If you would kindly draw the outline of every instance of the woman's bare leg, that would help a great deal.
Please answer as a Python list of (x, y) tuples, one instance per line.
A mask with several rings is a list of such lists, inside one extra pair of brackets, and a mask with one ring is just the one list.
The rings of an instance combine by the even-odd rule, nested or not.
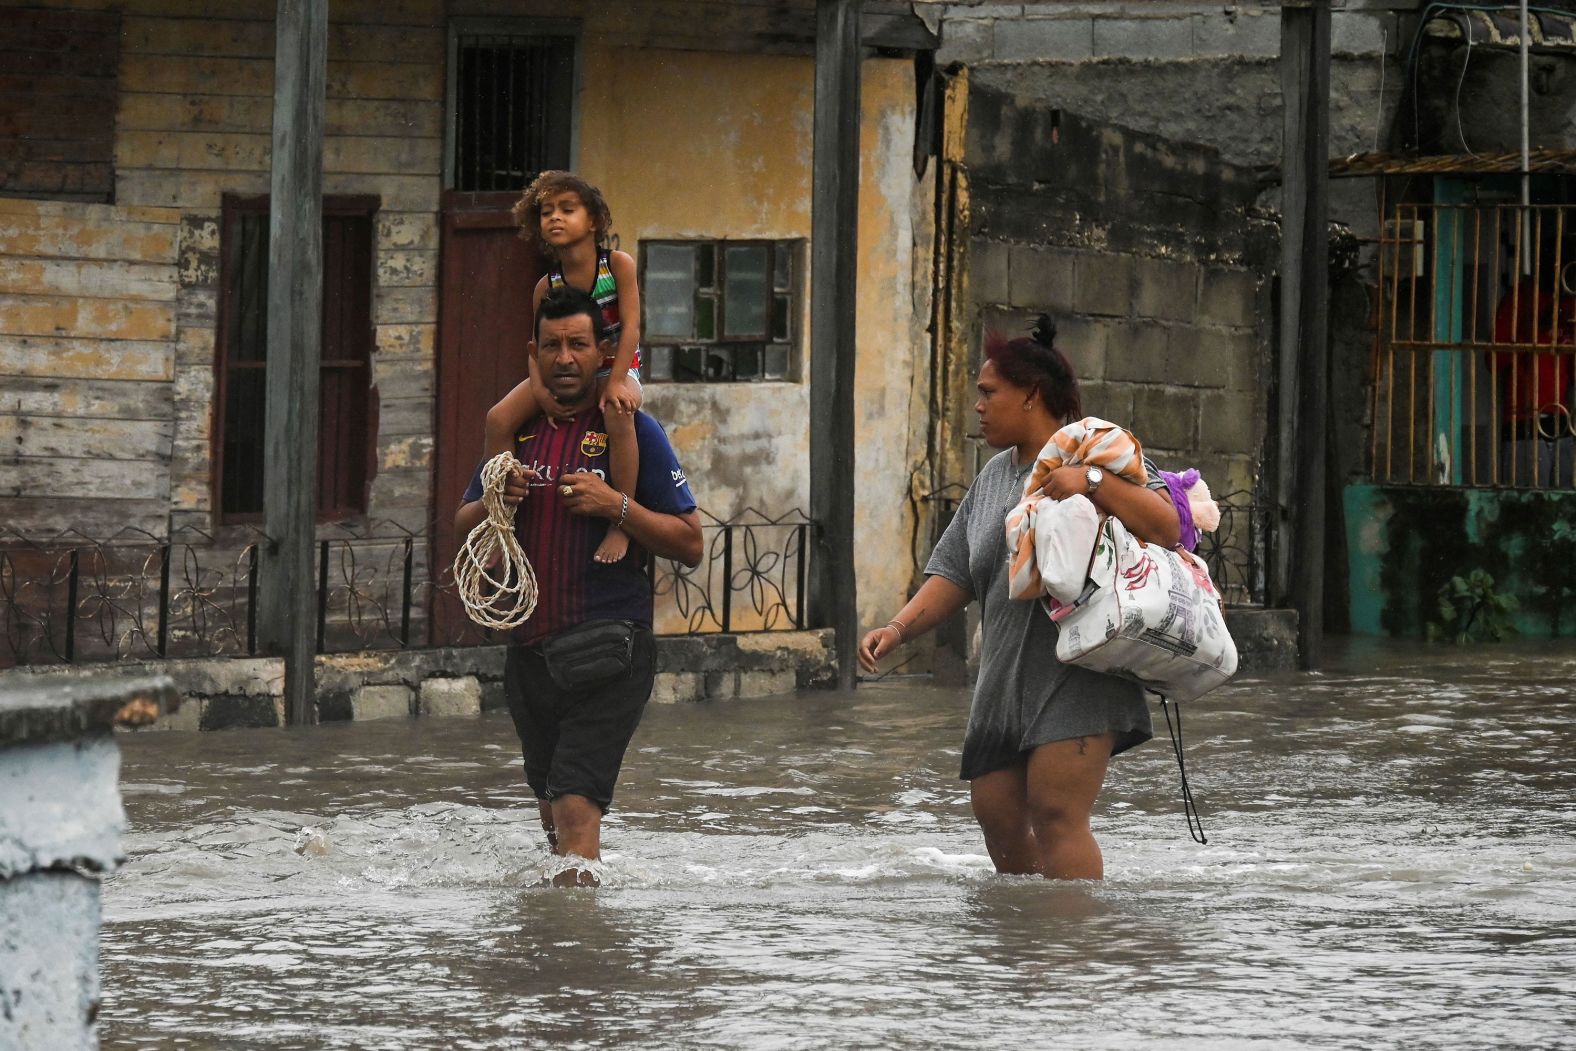
[(973, 811), (985, 837), (987, 849), (998, 872), (1009, 874), (1028, 874), (1036, 872), (1036, 851), (1027, 808), (1027, 773), (1025, 765), (1019, 764), (1009, 768), (992, 772), (972, 780), (970, 784)]
[(1029, 758), (1026, 772), (1027, 816), (1036, 850), (1034, 869), (1050, 879), (1103, 879), (1103, 857), (1089, 825), (1092, 808), (1102, 786), (1113, 743), (1112, 733), (1053, 742), (1034, 749)]

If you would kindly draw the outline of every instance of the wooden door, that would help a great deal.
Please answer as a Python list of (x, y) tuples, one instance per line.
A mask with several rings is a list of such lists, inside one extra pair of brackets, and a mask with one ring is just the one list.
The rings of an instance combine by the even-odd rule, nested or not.
[[(460, 542), (451, 520), (483, 451), (486, 410), (526, 375), (526, 353), (533, 326), (532, 290), (544, 271), (541, 258), (519, 238), (509, 210), (519, 196), (517, 192), (448, 192), (443, 196), (437, 372), (436, 457), (432, 559), (435, 578), (452, 585), (452, 563)], [(432, 606), (433, 644), (455, 640), (468, 621), (452, 590), (437, 589)]]

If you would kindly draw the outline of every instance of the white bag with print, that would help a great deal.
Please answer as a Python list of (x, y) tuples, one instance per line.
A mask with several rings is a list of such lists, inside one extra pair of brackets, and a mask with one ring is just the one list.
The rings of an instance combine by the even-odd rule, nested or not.
[(1064, 605), (1048, 600), (1045, 607), (1058, 626), (1057, 656), (1060, 661), (1129, 679), (1174, 701), (1192, 700), (1225, 683), (1237, 671), (1237, 649), (1226, 627), (1219, 598), (1204, 562), (1192, 553), (1141, 543), (1113, 516), (1104, 517), (1087, 564), (1085, 589), (1075, 602)]
[(1034, 521), (1035, 562), (1039, 571), (1043, 593), (1063, 604), (1074, 603), (1085, 589), (1089, 565), (1088, 553), (1092, 550), (1099, 536), (1101, 513), (1085, 495), (1074, 495), (1058, 501), (1044, 500), (1038, 505)]

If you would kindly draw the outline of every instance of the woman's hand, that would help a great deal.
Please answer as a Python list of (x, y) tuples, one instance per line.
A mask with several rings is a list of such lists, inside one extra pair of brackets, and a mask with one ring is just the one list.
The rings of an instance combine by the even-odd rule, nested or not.
[(1084, 465), (1072, 465), (1059, 468), (1051, 472), (1042, 489), (1047, 496), (1055, 500), (1061, 500), (1074, 495), (1087, 495), (1089, 491), (1087, 476), (1088, 467)]
[(879, 660), (896, 650), (904, 642), (901, 633), (891, 624), (870, 631), (865, 635), (857, 651), (858, 660), (865, 671), (875, 674)]

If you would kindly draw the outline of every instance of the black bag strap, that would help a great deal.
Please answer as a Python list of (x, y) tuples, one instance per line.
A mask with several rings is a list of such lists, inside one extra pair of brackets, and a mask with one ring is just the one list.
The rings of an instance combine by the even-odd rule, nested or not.
[(1184, 814), (1191, 838), (1201, 845), (1207, 844), (1200, 817), (1187, 777), (1182, 744), (1182, 714), (1180, 705), (1176, 706), (1175, 727), (1172, 722), (1172, 706), (1164, 695), (1159, 695), (1159, 702), (1166, 721), (1181, 779), (1181, 790), (1184, 807)]

